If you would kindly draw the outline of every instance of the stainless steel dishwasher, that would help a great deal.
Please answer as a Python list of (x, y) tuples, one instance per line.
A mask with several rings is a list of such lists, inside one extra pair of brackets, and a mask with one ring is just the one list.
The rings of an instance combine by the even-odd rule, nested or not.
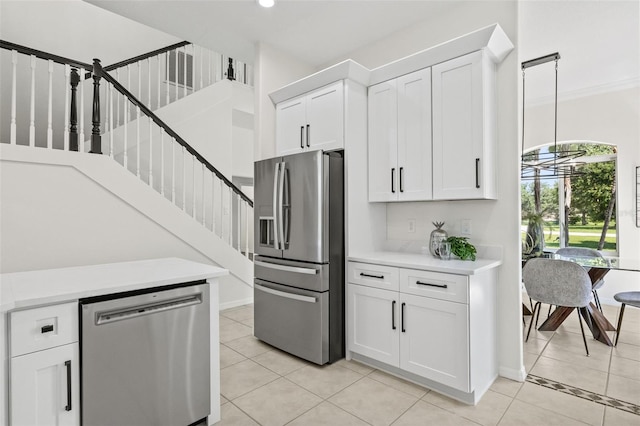
[(80, 301), (81, 319), (81, 413), (83, 426), (188, 426), (199, 422), (210, 414), (209, 287), (206, 281), (168, 289), (159, 289), (141, 294), (131, 293), (118, 297), (84, 299)]

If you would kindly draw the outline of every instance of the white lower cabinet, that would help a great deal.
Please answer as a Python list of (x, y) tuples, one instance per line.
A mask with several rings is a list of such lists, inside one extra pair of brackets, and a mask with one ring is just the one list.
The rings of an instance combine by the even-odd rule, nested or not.
[(454, 397), (475, 404), (497, 376), (497, 365), (495, 359), (495, 276), (492, 272), (475, 276), (469, 276), (354, 262), (348, 262), (348, 271), (368, 270), (373, 275), (379, 271), (400, 277), (396, 290), (376, 288), (377, 283), (354, 279), (359, 276), (350, 272), (347, 287), (347, 340), (348, 356), (358, 359), (362, 356), (381, 364), (375, 367), (382, 368), (388, 366), (391, 372), (432, 387), (445, 393), (450, 389)]
[(74, 302), (12, 312), (10, 316), (10, 394), (10, 426), (42, 426), (46, 425), (71, 426), (80, 424), (78, 316), (78, 302)]
[(399, 368), (465, 392), (469, 392), (469, 352), (468, 329), (468, 306), (464, 304), (445, 301), (407, 294), (400, 294), (401, 314), (400, 359)]
[(78, 342), (66, 345), (11, 358), (11, 426), (41, 426), (48, 425), (71, 426), (80, 424), (79, 414), (80, 410), (79, 401), (79, 353)]

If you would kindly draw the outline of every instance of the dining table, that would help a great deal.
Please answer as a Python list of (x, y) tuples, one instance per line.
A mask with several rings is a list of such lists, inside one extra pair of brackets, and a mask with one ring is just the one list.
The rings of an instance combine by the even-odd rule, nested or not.
[[(617, 257), (597, 257), (565, 256), (551, 253), (546, 256), (555, 259), (571, 261), (580, 265), (587, 269), (593, 287), (608, 274), (611, 270), (632, 271), (640, 272), (640, 259)], [(607, 334), (607, 331), (615, 331), (616, 329), (596, 306), (592, 301), (586, 308), (579, 310), (590, 329), (594, 338), (599, 341), (613, 347), (613, 343)], [(570, 314), (576, 308), (558, 306), (537, 330), (542, 331), (555, 331)]]

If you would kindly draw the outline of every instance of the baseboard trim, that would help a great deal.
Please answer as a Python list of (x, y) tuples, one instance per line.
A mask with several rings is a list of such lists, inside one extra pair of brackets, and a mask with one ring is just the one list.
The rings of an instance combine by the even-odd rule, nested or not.
[(220, 304), (219, 309), (220, 311), (237, 307), (253, 303), (253, 299), (252, 297), (250, 298), (235, 300), (230, 302), (222, 303)]
[(526, 378), (527, 374), (523, 364), (519, 370), (505, 367), (499, 367), (499, 376), (512, 380), (520, 382), (524, 382)]

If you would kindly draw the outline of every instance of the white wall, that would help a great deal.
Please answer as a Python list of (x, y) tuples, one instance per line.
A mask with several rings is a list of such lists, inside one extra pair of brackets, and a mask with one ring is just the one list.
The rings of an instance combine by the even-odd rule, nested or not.
[(275, 108), (268, 94), (282, 87), (306, 76), (315, 71), (311, 66), (293, 58), (265, 43), (259, 43), (256, 49), (255, 68), (255, 132), (254, 159), (259, 160), (275, 156)]

